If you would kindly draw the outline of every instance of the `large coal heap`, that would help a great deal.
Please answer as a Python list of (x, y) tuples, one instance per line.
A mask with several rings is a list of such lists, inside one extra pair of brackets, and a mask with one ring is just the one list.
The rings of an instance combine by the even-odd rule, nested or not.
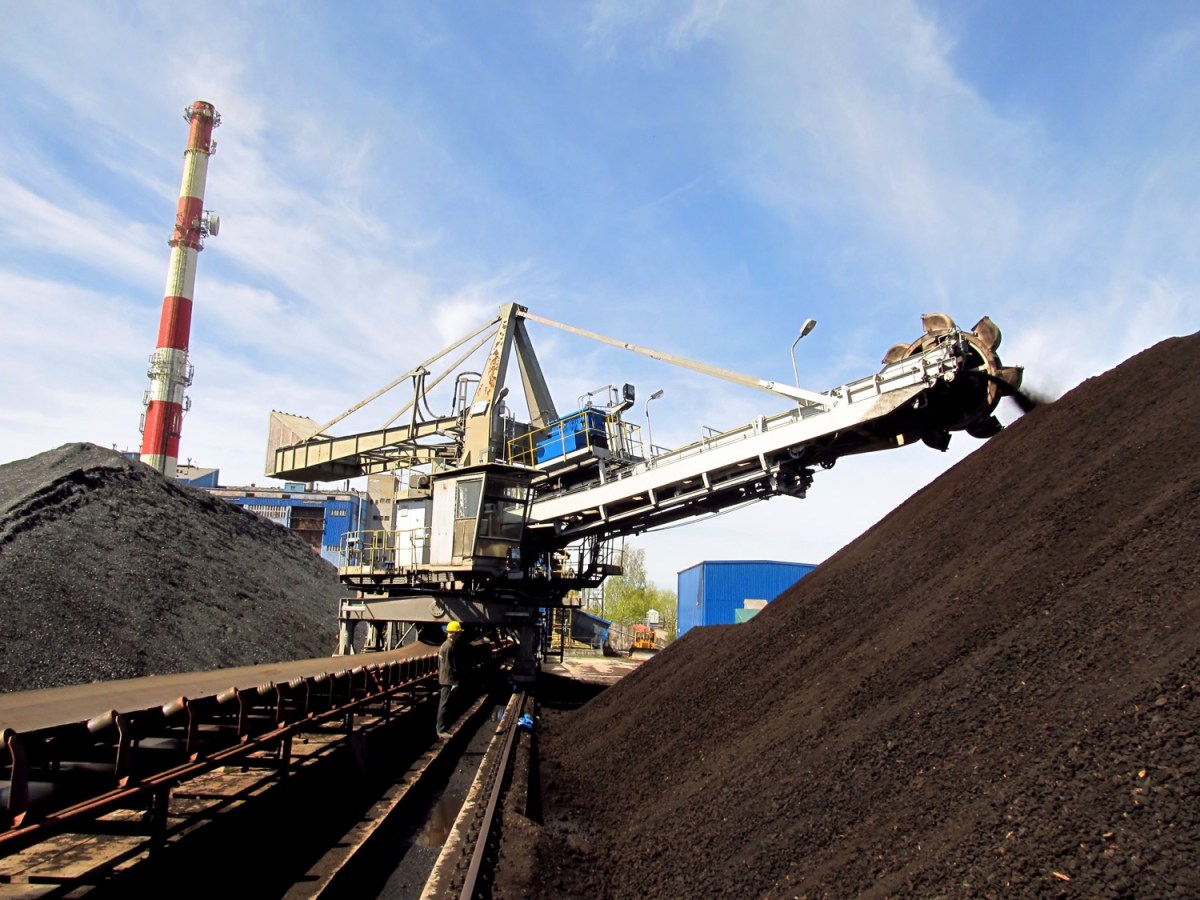
[(297, 534), (203, 492), (168, 480), (143, 464), (91, 444), (76, 442), (0, 468), (0, 691), (17, 691), (104, 680), (197, 671), (331, 655), (336, 648), (338, 599), (346, 593), (333, 567), (317, 556)]
[(533, 896), (624, 897), (1159, 897), (1200, 895), (1200, 505), (1200, 338), (1199, 334), (1165, 341), (1018, 420), (833, 557), (746, 624), (695, 631), (576, 712), (544, 712), (540, 725), (545, 809), (536, 870), (508, 861), (503, 882)]

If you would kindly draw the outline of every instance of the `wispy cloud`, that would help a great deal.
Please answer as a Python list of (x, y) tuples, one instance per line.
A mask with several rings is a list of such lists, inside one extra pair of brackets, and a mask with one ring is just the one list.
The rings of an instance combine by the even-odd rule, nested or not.
[(144, 250), (149, 235), (145, 228), (134, 223), (122, 221), (119, 212), (96, 202), (85, 194), (78, 196), (70, 208), (53, 203), (44, 196), (7, 178), (0, 177), (0, 236), (14, 248), (27, 253), (48, 254), (58, 259), (77, 261), (114, 276), (137, 279), (146, 276), (151, 269), (152, 257)]

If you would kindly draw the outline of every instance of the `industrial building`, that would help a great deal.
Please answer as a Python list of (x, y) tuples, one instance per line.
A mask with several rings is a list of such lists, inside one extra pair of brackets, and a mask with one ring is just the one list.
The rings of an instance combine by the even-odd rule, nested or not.
[(812, 564), (776, 561), (725, 560), (703, 562), (677, 573), (677, 633), (679, 637), (693, 626), (732, 624), (749, 619), (769, 602), (817, 567)]
[(371, 503), (365, 494), (352, 490), (339, 491), (313, 490), (304, 483), (290, 482), (280, 487), (230, 487), (208, 488), (209, 493), (297, 532), (317, 553), (333, 565), (340, 565), (343, 540), (347, 533), (360, 530), (360, 523), (368, 518), (367, 507)]
[[(177, 463), (175, 471), (175, 480), (190, 486), (207, 490), (219, 487), (220, 470), (216, 468), (206, 468), (195, 466), (190, 461), (185, 464)], [(127, 452), (123, 454), (126, 458), (133, 460), (139, 460), (138, 454)]]
[[(349, 532), (412, 530), (419, 532), (427, 528), (425, 516), (429, 492), (420, 488), (408, 489), (406, 475), (403, 480), (391, 472), (369, 476), (366, 493), (346, 487), (342, 490), (318, 490), (315, 485), (298, 482), (286, 482), (280, 486), (220, 486), (220, 468), (197, 467), (190, 461), (175, 465), (174, 478), (181, 483), (200, 489), (299, 533), (316, 553), (335, 566), (341, 565), (344, 540)], [(139, 460), (138, 452), (120, 451), (126, 459)]]
[(298, 532), (315, 551), (336, 567), (342, 565), (345, 538), (350, 532), (369, 531), (379, 532), (408, 531), (421, 535), (427, 529), (426, 512), (429, 491), (420, 489), (408, 490), (407, 483), (391, 472), (369, 476), (366, 493), (347, 487), (342, 490), (316, 489), (314, 485), (297, 482), (286, 482), (281, 486), (218, 487), (220, 470), (179, 466), (180, 479), (227, 501)]

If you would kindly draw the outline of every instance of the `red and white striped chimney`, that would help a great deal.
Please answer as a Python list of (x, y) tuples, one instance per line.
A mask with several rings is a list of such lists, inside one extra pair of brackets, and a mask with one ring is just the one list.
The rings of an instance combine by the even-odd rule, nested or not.
[(190, 126), (174, 232), (170, 240), (171, 252), (156, 349), (150, 360), (150, 387), (144, 398), (145, 410), (142, 419), (142, 445), (140, 459), (167, 477), (175, 476), (183, 414), (191, 403), (183, 393), (192, 381), (192, 366), (187, 362), (197, 258), (205, 237), (218, 234), (219, 217), (204, 210), (203, 205), (209, 157), (217, 149), (211, 133), (220, 123), (220, 116), (211, 103), (197, 101), (183, 111)]

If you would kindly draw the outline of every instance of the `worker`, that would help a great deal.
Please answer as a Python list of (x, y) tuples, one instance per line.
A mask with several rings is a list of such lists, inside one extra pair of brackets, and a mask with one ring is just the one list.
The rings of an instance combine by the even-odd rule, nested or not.
[(455, 647), (463, 632), (462, 624), (457, 621), (450, 621), (446, 627), (446, 639), (440, 647), (438, 652), (439, 666), (438, 670), (439, 688), (439, 701), (436, 725), (436, 731), (439, 738), (448, 737), (448, 709), (451, 695), (458, 684), (458, 661)]

